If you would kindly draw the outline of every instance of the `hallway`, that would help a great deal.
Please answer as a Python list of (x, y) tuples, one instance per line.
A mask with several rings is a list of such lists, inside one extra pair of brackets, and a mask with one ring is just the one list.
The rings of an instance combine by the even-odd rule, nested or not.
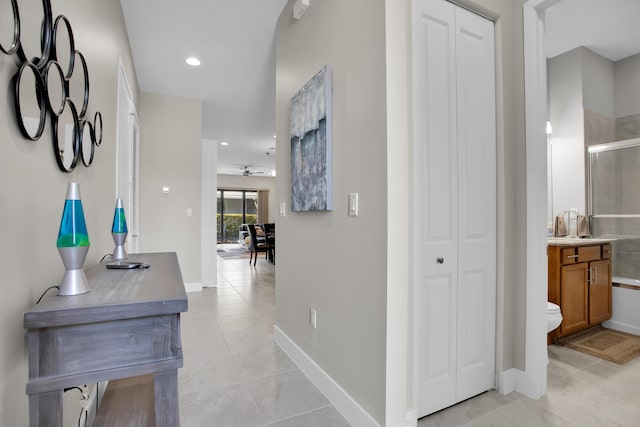
[[(185, 366), (179, 370), (180, 416), (182, 426), (271, 427), (349, 427), (348, 423), (273, 341), (272, 331), (275, 320), (275, 267), (260, 254), (255, 268), (248, 265), (249, 255), (226, 258), (218, 257), (218, 287), (188, 294), (190, 308), (182, 316), (182, 340)], [(640, 395), (636, 392), (640, 380), (640, 357), (621, 366), (559, 346), (550, 346), (547, 395), (536, 401), (519, 394), (500, 395), (493, 390), (419, 420), (418, 426), (533, 426), (601, 426), (606, 425), (635, 426), (640, 418)]]

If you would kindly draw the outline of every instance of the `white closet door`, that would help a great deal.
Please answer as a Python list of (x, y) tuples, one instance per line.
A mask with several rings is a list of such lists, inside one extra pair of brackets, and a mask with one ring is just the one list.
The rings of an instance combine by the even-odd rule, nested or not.
[(458, 311), (457, 382), (456, 403), (494, 387), (495, 381), (496, 246), (496, 171), (494, 29), (493, 23), (467, 10), (456, 7), (456, 33), (458, 160)]
[(416, 330), (421, 361), (417, 368), (421, 395), (421, 412), (429, 413), (452, 404), (456, 392), (457, 268), (457, 182), (456, 109), (454, 8), (446, 2), (421, 2), (414, 28), (417, 51), (414, 59), (418, 73), (414, 78), (415, 115), (414, 122), (418, 137), (415, 142), (416, 202), (417, 206), (416, 225), (416, 289), (417, 313), (419, 326)]
[(495, 121), (492, 23), (446, 1), (415, 0), (413, 21), (414, 99), (415, 242), (416, 362), (415, 372), (418, 383), (418, 412), (421, 417), (493, 387), (495, 348)]

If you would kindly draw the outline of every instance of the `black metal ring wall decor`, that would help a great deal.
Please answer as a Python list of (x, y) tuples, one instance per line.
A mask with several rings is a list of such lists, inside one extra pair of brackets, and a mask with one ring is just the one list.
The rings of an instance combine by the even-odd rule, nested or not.
[(36, 57), (28, 58), (26, 54), (30, 53), (25, 51), (24, 43), (20, 42), (17, 52), (18, 57), (22, 63), (29, 61), (39, 69), (43, 69), (48, 61), (51, 47), (52, 29), (52, 14), (51, 5), (49, 0), (42, 0), (43, 8), (43, 17), (41, 25), (38, 30), (40, 34), (40, 44), (41, 52), (40, 57)]
[[(52, 60), (47, 63), (47, 65), (43, 71), (42, 80), (45, 89), (47, 104), (52, 114), (57, 117), (64, 111), (67, 95), (65, 87), (65, 80), (62, 68), (57, 62)], [(59, 95), (60, 100), (54, 103), (52, 100), (52, 96), (54, 96), (57, 88), (51, 84), (51, 80), (55, 79), (57, 75), (58, 80), (60, 94)], [(51, 73), (51, 67), (55, 68), (56, 72)]]
[[(94, 142), (96, 146), (100, 146), (102, 142), (103, 132), (103, 125), (102, 116), (100, 112), (99, 111), (95, 113), (94, 118), (93, 126), (94, 132), (95, 137)], [(99, 130), (99, 138), (98, 135), (98, 128)], [(98, 118), (99, 120), (99, 127), (98, 124)]]
[[(53, 147), (56, 160), (60, 169), (65, 172), (70, 172), (74, 170), (78, 162), (80, 155), (80, 125), (76, 108), (71, 99), (66, 99), (65, 112), (68, 109), (72, 119), (72, 131), (71, 138), (72, 156), (69, 164), (69, 153), (65, 153), (65, 145), (66, 139), (67, 123), (61, 123), (65, 126), (60, 125), (61, 118), (64, 118), (64, 112), (59, 116), (52, 118), (53, 128), (52, 132), (53, 136)], [(61, 134), (63, 130), (65, 133)]]
[(58, 40), (61, 29), (60, 23), (63, 22), (66, 29), (69, 42), (69, 47), (67, 68), (64, 74), (65, 79), (69, 79), (73, 73), (75, 60), (75, 43), (71, 26), (67, 18), (63, 15), (59, 15), (56, 19), (53, 27), (52, 38), (52, 52), (51, 59), (59, 62), (61, 58), (60, 51), (61, 46), (59, 45)]
[[(78, 114), (81, 120), (84, 118), (87, 112), (88, 107), (90, 90), (89, 83), (89, 77), (87, 64), (83, 54), (80, 51), (76, 50), (74, 54), (77, 56), (80, 61), (80, 65), (82, 66), (83, 90), (83, 94), (82, 107)], [(67, 81), (67, 93), (70, 98), (72, 93), (71, 91), (72, 81), (70, 77)], [(74, 65), (74, 72), (71, 77), (79, 75), (77, 68), (76, 70), (77, 62), (75, 67)], [(74, 98), (74, 104), (79, 106), (79, 103)], [(76, 78), (74, 81), (78, 80)]]
[(81, 123), (80, 142), (82, 163), (83, 163), (85, 167), (89, 167), (93, 161), (95, 149), (95, 134), (93, 126), (91, 122), (87, 120), (83, 120)]
[[(6, 47), (0, 42), (0, 51), (8, 55), (16, 54), (20, 65), (14, 77), (15, 107), (18, 125), (24, 137), (32, 141), (38, 140), (44, 132), (47, 111), (51, 112), (53, 149), (56, 161), (60, 169), (66, 173), (74, 170), (79, 160), (88, 168), (93, 162), (95, 147), (102, 144), (103, 126), (102, 114), (98, 111), (94, 112), (93, 122), (85, 119), (89, 108), (89, 74), (86, 60), (83, 54), (75, 48), (75, 41), (71, 23), (65, 15), (58, 15), (54, 21), (50, 0), (42, 0), (42, 21), (38, 27), (40, 56), (33, 56), (21, 41), (21, 36), (24, 32), (24, 25), (21, 25), (18, 0), (11, 0), (13, 16), (13, 39), (10, 46)], [(64, 142), (70, 137), (71, 145), (65, 154)], [(71, 123), (73, 129), (70, 136), (67, 132)], [(36, 127), (34, 114), (39, 116)], [(83, 105), (79, 111), (76, 106)], [(36, 31), (34, 27), (27, 31)], [(75, 67), (79, 60), (80, 67)], [(68, 152), (71, 147), (72, 153)]]
[[(37, 68), (30, 62), (24, 62), (20, 67), (17, 73), (14, 77), (15, 83), (15, 107), (18, 124), (23, 135), (28, 139), (32, 141), (38, 140), (42, 134), (44, 129), (46, 118), (46, 108), (45, 91), (41, 76)], [(21, 101), (23, 92), (22, 87), (23, 75), (26, 71), (27, 69), (33, 76), (35, 87), (30, 87), (34, 92), (37, 107), (39, 111), (39, 118), (38, 125), (34, 132), (29, 130), (34, 126), (27, 125), (25, 118), (32, 116), (23, 114)], [(31, 104), (32, 108), (35, 105)]]
[(17, 0), (11, 0), (12, 9), (13, 17), (13, 23), (14, 27), (13, 32), (13, 40), (8, 48), (4, 47), (0, 41), (0, 51), (8, 55), (11, 55), (17, 52), (20, 44), (20, 24), (19, 11), (18, 7)]

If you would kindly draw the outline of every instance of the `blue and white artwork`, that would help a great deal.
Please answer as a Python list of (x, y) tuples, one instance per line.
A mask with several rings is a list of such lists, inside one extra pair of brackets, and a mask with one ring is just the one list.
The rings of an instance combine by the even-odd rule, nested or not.
[(333, 209), (332, 179), (331, 102), (331, 81), (332, 75), (330, 67), (326, 66), (319, 72), (294, 95), (291, 101), (291, 192), (292, 196), (291, 207), (292, 211), (325, 211)]

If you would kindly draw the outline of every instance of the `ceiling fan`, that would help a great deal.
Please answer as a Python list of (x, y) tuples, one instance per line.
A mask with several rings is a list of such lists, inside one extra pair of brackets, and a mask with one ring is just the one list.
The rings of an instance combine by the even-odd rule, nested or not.
[(254, 171), (250, 170), (248, 165), (246, 166), (244, 166), (243, 169), (242, 176), (251, 176), (255, 174), (264, 174), (264, 172), (260, 171)]

